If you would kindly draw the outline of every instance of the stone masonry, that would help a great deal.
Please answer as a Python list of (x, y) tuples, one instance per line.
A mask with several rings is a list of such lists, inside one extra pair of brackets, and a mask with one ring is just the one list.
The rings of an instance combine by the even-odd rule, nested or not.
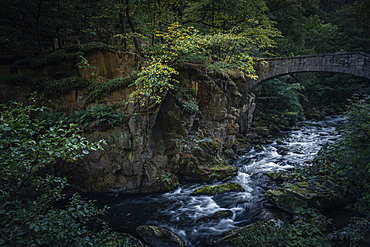
[(362, 52), (345, 52), (343, 53), (337, 53), (314, 55), (290, 57), (268, 58), (263, 60), (268, 63), (267, 67), (263, 65), (262, 61), (255, 61), (254, 67), (258, 76), (257, 80), (250, 79), (246, 82), (244, 90), (249, 93), (266, 81), (274, 78), (280, 76), (293, 73), (306, 72), (331, 72), (349, 74), (370, 79), (370, 55)]

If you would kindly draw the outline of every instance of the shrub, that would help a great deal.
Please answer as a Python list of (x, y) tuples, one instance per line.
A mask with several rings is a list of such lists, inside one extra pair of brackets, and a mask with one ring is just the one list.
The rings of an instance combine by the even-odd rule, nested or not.
[(90, 125), (93, 121), (96, 121), (96, 126), (101, 126), (106, 123), (110, 126), (112, 127), (121, 123), (122, 123), (122, 114), (117, 114), (111, 106), (101, 105), (96, 105), (87, 110), (81, 108), (75, 111), (75, 113), (71, 114), (70, 117), (70, 122), (75, 122), (73, 123), (81, 124), (86, 126)]
[(33, 120), (29, 116), (45, 108), (26, 107), (21, 104), (12, 101), (10, 105), (0, 104), (0, 165), (0, 219), (0, 245), (13, 246), (115, 246), (122, 246), (123, 242), (118, 234), (113, 232), (108, 228), (107, 223), (99, 219), (98, 216), (105, 213), (107, 208), (98, 209), (93, 206), (93, 201), (81, 204), (78, 195), (74, 195), (64, 209), (55, 208), (50, 203), (63, 198), (62, 190), (67, 184), (67, 180), (47, 173), (48, 167), (59, 160), (73, 161), (81, 158), (91, 150), (103, 149), (100, 144), (104, 141), (91, 143), (79, 134), (79, 130), (75, 125), (65, 126), (60, 125), (46, 129), (38, 118)]

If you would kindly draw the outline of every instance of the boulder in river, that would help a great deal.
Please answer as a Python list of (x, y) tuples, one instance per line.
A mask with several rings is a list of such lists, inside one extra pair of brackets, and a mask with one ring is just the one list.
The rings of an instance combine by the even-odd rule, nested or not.
[(223, 193), (227, 192), (236, 191), (245, 191), (241, 185), (237, 183), (233, 182), (230, 182), (226, 184), (214, 185), (210, 185), (204, 186), (195, 190), (190, 194), (192, 195), (214, 195)]
[[(281, 227), (284, 223), (280, 219), (275, 218), (265, 221), (261, 221), (251, 224), (247, 226), (240, 227), (231, 231), (230, 231), (223, 236), (219, 238), (212, 241), (211, 246), (223, 247), (232, 246), (264, 246), (257, 243), (253, 241), (249, 242), (249, 236), (256, 236), (251, 238), (257, 239), (262, 235), (266, 235), (275, 234)], [(248, 239), (247, 242), (244, 240)]]
[(196, 221), (199, 222), (205, 222), (214, 220), (218, 220), (232, 218), (233, 214), (234, 213), (230, 210), (219, 210), (210, 216), (201, 218)]
[(144, 225), (137, 227), (136, 230), (138, 233), (143, 239), (150, 247), (183, 247), (184, 245), (183, 241), (175, 234), (168, 230), (164, 228), (156, 226)]
[(306, 182), (300, 182), (293, 184), (289, 184), (276, 190), (268, 190), (265, 194), (268, 200), (275, 204), (277, 207), (290, 213), (294, 213), (295, 208), (303, 205), (307, 205), (309, 207), (316, 208), (320, 210), (324, 210), (344, 205), (352, 201), (353, 197), (349, 191), (341, 187), (335, 183), (330, 181), (324, 181), (326, 182), (321, 184), (316, 182), (313, 186)]

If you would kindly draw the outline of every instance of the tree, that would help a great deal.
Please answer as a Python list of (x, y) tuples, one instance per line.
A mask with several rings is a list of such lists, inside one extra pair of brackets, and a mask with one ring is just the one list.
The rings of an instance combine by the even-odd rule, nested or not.
[(370, 39), (370, 0), (358, 0), (360, 1), (356, 1), (354, 5), (354, 14), (358, 21), (363, 24), (366, 30), (367, 35)]
[(48, 173), (48, 169), (51, 165), (59, 160), (73, 161), (81, 158), (91, 150), (102, 149), (101, 145), (102, 141), (95, 143), (91, 143), (81, 136), (78, 129), (72, 125), (68, 126), (62, 125), (56, 126), (46, 129), (40, 121), (30, 117), (45, 109), (32, 106), (24, 106), (20, 103), (11, 102), (10, 105), (0, 104), (0, 170), (1, 174), (0, 181), (0, 245), (17, 246), (103, 246), (123, 243), (123, 238), (109, 229), (106, 222), (100, 220), (97, 216), (104, 214), (107, 208), (98, 209), (93, 206), (93, 201), (81, 204), (77, 193), (72, 197), (66, 207), (62, 209), (53, 207), (51, 203), (63, 198), (62, 190), (67, 184), (66, 179), (57, 177)]

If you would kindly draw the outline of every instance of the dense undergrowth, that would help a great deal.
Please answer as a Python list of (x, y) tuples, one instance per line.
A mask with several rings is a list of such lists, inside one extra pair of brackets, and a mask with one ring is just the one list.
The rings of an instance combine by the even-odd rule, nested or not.
[(47, 128), (37, 119), (32, 119), (31, 115), (45, 109), (32, 106), (24, 106), (20, 103), (10, 102), (9, 106), (2, 103), (0, 115), (0, 171), (2, 175), (0, 179), (0, 213), (1, 217), (0, 228), (0, 245), (5, 246), (128, 246), (128, 240), (111, 230), (106, 223), (98, 217), (106, 213), (107, 207), (100, 209), (96, 208), (93, 201), (81, 202), (78, 194), (74, 195), (63, 209), (54, 207), (51, 203), (65, 198), (62, 191), (68, 184), (65, 178), (56, 177), (48, 172), (49, 166), (60, 160), (74, 161), (82, 158), (91, 151), (102, 149), (101, 145), (104, 141), (92, 143), (80, 135), (80, 130), (73, 124), (68, 126), (58, 125)]

